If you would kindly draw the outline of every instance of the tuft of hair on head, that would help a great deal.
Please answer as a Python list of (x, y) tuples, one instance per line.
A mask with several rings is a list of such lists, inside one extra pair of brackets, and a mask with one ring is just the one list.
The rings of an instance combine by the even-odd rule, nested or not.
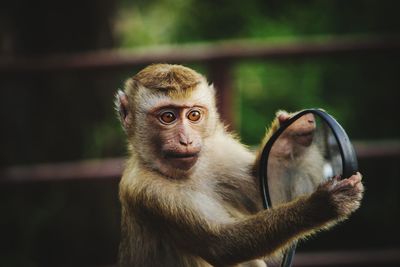
[(131, 78), (136, 81), (145, 87), (151, 89), (155, 89), (171, 91), (183, 92), (194, 88), (206, 79), (202, 75), (191, 69), (181, 65), (167, 64), (152, 64), (142, 70)]

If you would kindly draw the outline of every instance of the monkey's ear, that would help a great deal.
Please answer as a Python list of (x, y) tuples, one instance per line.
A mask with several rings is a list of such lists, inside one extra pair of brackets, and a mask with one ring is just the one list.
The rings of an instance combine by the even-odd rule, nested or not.
[(130, 115), (129, 103), (127, 95), (123, 91), (119, 90), (117, 91), (115, 102), (115, 109), (117, 110), (119, 117), (120, 120), (125, 130), (127, 129), (130, 123), (131, 116)]

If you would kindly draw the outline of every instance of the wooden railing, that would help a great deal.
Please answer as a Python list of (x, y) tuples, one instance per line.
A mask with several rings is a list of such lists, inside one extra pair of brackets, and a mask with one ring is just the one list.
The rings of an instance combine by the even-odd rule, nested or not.
[(330, 57), (369, 56), (375, 54), (400, 54), (400, 36), (371, 36), (367, 37), (346, 37), (316, 38), (293, 41), (268, 42), (262, 41), (234, 41), (209, 44), (170, 46), (130, 50), (117, 50), (92, 52), (63, 55), (54, 55), (45, 57), (27, 58), (4, 57), (0, 58), (0, 74), (11, 75), (43, 73), (51, 72), (88, 71), (117, 71), (159, 62), (178, 63), (202, 63), (207, 65), (209, 69), (209, 78), (218, 89), (219, 101), (219, 108), (222, 119), (234, 128), (234, 120), (232, 106), (234, 96), (231, 92), (232, 86), (232, 76), (231, 72), (233, 64), (240, 60), (273, 60)]
[(293, 266), (296, 267), (338, 267), (342, 266), (373, 267), (377, 266), (381, 267), (388, 266), (397, 266), (400, 262), (400, 249), (386, 249), (384, 250), (375, 250), (353, 251), (341, 251), (319, 252), (309, 252), (297, 253), (294, 259)]
[[(313, 39), (291, 42), (232, 41), (213, 44), (174, 46), (151, 48), (135, 50), (119, 50), (51, 56), (36, 58), (8, 58), (4, 57), (0, 59), (0, 74), (7, 75), (21, 75), (25, 73), (38, 74), (50, 72), (89, 71), (119, 71), (156, 62), (183, 63), (204, 63), (209, 67), (210, 78), (218, 89), (220, 114), (223, 120), (233, 126), (233, 111), (231, 107), (233, 102), (231, 68), (236, 61), (254, 59), (273, 60), (341, 56), (368, 56), (374, 54), (400, 54), (400, 36), (371, 36), (367, 38), (342, 37), (338, 38)], [(0, 182), (46, 181), (115, 178), (120, 176), (123, 163), (123, 159), (103, 159), (101, 160), (90, 160), (70, 163), (42, 164), (27, 167), (15, 166), (0, 170)], [(356, 144), (357, 155), (361, 158), (391, 156), (400, 157), (400, 140), (392, 142), (360, 142)]]
[[(87, 180), (110, 179), (120, 179), (124, 164), (124, 159), (120, 158), (110, 158), (108, 159), (98, 159), (73, 162), (39, 164), (31, 166), (13, 166), (0, 170), (0, 183), (13, 183), (36, 182), (53, 182), (69, 180)], [(359, 160), (377, 157), (389, 157), (400, 158), (400, 141), (391, 141), (387, 142), (354, 142), (355, 149)]]
[(203, 63), (219, 61), (227, 61), (231, 63), (238, 60), (257, 59), (269, 60), (274, 59), (286, 59), (339, 56), (360, 55), (370, 55), (376, 53), (400, 53), (400, 36), (371, 36), (362, 38), (348, 37), (322, 38), (314, 38), (292, 41), (269, 42), (245, 40), (221, 42), (212, 44), (202, 44), (158, 47), (132, 50), (118, 50), (50, 56), (37, 58), (8, 58), (4, 57), (0, 59), (0, 73), (43, 72), (78, 70), (82, 71), (123, 69), (160, 62), (177, 63)]

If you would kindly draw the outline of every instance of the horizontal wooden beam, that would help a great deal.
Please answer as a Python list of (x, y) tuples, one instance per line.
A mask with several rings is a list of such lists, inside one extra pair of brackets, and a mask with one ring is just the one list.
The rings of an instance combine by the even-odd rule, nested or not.
[(44, 181), (54, 182), (68, 180), (88, 180), (111, 179), (119, 179), (123, 170), (124, 162), (123, 158), (110, 158), (108, 159), (104, 159), (88, 160), (73, 162), (38, 164), (30, 166), (13, 166), (0, 171), (0, 182), (46, 182)]
[(0, 73), (36, 72), (51, 71), (94, 70), (100, 70), (121, 69), (161, 62), (176, 63), (193, 63), (198, 62), (205, 63), (210, 61), (223, 60), (232, 61), (246, 59), (267, 59), (304, 58), (357, 54), (367, 55), (375, 53), (400, 53), (400, 36), (372, 36), (363, 38), (342, 37), (300, 40), (288, 42), (272, 42), (248, 40), (224, 42), (205, 44), (170, 46), (158, 47), (143, 49), (117, 50), (92, 52), (63, 55), (52, 55), (28, 58), (2, 57), (0, 61)]
[[(360, 250), (346, 251), (329, 251), (307, 252), (300, 252), (296, 253), (294, 259), (292, 267), (365, 267), (388, 266), (400, 266), (400, 248), (393, 248), (391, 249)], [(273, 263), (267, 265), (271, 267), (278, 267), (279, 265)], [(116, 267), (116, 265), (110, 265), (106, 267)]]
[(381, 140), (379, 141), (357, 141), (353, 142), (358, 158), (363, 159), (369, 158), (392, 157), (400, 157), (400, 140)]
[[(13, 166), (0, 170), (0, 183), (5, 183), (14, 182), (18, 183), (25, 182), (53, 182), (69, 180), (88, 180), (111, 179), (120, 179), (124, 164), (124, 159), (120, 158), (109, 158), (107, 159), (87, 160), (75, 162), (43, 164), (39, 164), (31, 166)], [(384, 142), (354, 142), (355, 149), (358, 157), (361, 160), (370, 158), (389, 157), (396, 157), (400, 158), (400, 141), (388, 141)]]
[(399, 266), (400, 262), (400, 249), (396, 248), (396, 249), (369, 250), (357, 251), (343, 251), (321, 252), (309, 252), (297, 253), (294, 258), (293, 267), (325, 267), (354, 266), (360, 267), (361, 266), (365, 267), (368, 266)]

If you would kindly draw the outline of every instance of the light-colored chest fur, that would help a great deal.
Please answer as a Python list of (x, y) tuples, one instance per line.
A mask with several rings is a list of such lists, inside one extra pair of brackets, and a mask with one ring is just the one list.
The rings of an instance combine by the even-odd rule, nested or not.
[[(262, 205), (257, 180), (252, 174), (252, 169), (255, 159), (254, 154), (232, 137), (228, 136), (217, 136), (207, 143), (203, 152), (202, 159), (198, 163), (197, 168), (190, 179), (195, 182), (197, 188), (193, 192), (191, 197), (203, 214), (209, 218), (216, 218), (223, 221), (230, 221), (235, 218), (239, 218), (249, 214), (254, 213), (260, 210)], [(218, 151), (218, 147), (225, 148)], [(213, 154), (208, 154), (211, 150)], [(214, 148), (209, 150), (208, 147)]]

